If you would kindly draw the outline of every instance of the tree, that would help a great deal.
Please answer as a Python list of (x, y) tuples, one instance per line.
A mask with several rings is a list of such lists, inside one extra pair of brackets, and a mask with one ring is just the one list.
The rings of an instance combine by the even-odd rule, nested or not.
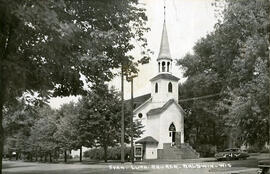
[(31, 129), (31, 131), (30, 135), (31, 135), (28, 140), (29, 140), (32, 146), (31, 145), (32, 152), (34, 152), (37, 157), (39, 153), (42, 159), (42, 157), (44, 157), (46, 162), (48, 154), (50, 158), (50, 163), (51, 161), (53, 152), (59, 148), (57, 141), (54, 137), (54, 133), (57, 131), (57, 127), (56, 122), (57, 124), (57, 118), (56, 111), (51, 109), (50, 107), (45, 105), (41, 108), (40, 108), (38, 113), (40, 118), (41, 119), (37, 120)]
[(4, 129), (7, 131), (5, 139), (5, 143), (7, 151), (5, 152), (8, 153), (10, 157), (12, 151), (17, 153), (17, 158), (20, 154), (24, 154), (29, 156), (27, 157), (31, 157), (31, 143), (27, 140), (30, 136), (31, 130), (31, 128), (39, 118), (37, 112), (37, 107), (27, 104), (26, 104), (24, 100), (20, 100), (12, 105), (5, 109), (4, 116)]
[[(4, 130), (2, 126), (3, 114), (3, 107), (20, 97), (25, 92), (38, 94), (39, 99), (45, 99), (51, 96), (66, 96), (79, 94), (83, 92), (83, 83), (80, 77), (85, 76), (87, 81), (108, 81), (115, 75), (110, 71), (114, 68), (118, 68), (121, 62), (128, 61), (132, 58), (125, 54), (135, 47), (130, 40), (135, 39), (141, 44), (143, 48), (146, 48), (146, 41), (142, 34), (148, 30), (144, 25), (147, 19), (144, 13), (144, 9), (137, 7), (138, 1), (134, 0), (129, 1), (121, 0), (105, 1), (107, 0), (91, 1), (81, 1), (65, 0), (55, 1), (1, 0), (0, 3), (0, 109), (0, 131), (1, 135), (0, 140), (0, 157), (2, 158), (4, 135)], [(145, 55), (139, 62), (143, 63), (149, 59)], [(0, 169), (2, 169), (2, 162), (0, 162)]]
[[(107, 85), (103, 84), (98, 85), (93, 87), (91, 91), (84, 97), (79, 101), (79, 106), (81, 106), (80, 111), (79, 120), (80, 118), (80, 126), (79, 130), (81, 135), (85, 142), (85, 146), (90, 147), (102, 147), (104, 150), (104, 159), (107, 163), (107, 151), (108, 147), (112, 147), (117, 145), (120, 141), (121, 125), (121, 102), (118, 95), (114, 89), (108, 89)], [(138, 137), (142, 133), (140, 129), (142, 127), (140, 123), (134, 123), (135, 137)], [(130, 114), (126, 108), (124, 114), (129, 116), (125, 118), (125, 124), (127, 128), (129, 128), (130, 122)], [(130, 140), (128, 138), (131, 131), (127, 129), (125, 136), (126, 143)]]
[[(269, 52), (268, 48), (269, 42), (269, 32), (270, 26), (268, 18), (269, 16), (269, 2), (265, 0), (259, 0), (255, 1), (247, 0), (242, 0), (236, 1), (230, 0), (226, 0), (225, 8), (221, 10), (222, 19), (215, 25), (215, 31), (209, 34), (196, 43), (193, 55), (187, 54), (184, 58), (179, 60), (178, 64), (185, 68), (186, 71), (184, 75), (189, 78), (181, 88), (187, 93), (182, 95), (180, 98), (186, 98), (219, 94), (214, 97), (209, 98), (199, 101), (191, 101), (184, 107), (192, 114), (201, 117), (201, 111), (207, 111), (206, 115), (219, 122), (225, 131), (220, 133), (229, 137), (233, 130), (238, 142), (252, 145), (257, 144), (261, 145), (265, 143), (269, 134), (267, 118), (269, 114), (269, 78), (269, 57)], [(202, 120), (198, 119), (199, 123)], [(206, 103), (213, 103), (209, 105)]]
[(54, 134), (54, 138), (56, 139), (58, 146), (66, 151), (67, 150), (71, 150), (80, 149), (80, 161), (82, 161), (82, 143), (80, 139), (79, 128), (79, 111), (78, 107), (75, 103), (71, 102), (72, 103), (62, 105), (60, 109), (58, 110), (57, 115), (58, 115), (57, 130)]

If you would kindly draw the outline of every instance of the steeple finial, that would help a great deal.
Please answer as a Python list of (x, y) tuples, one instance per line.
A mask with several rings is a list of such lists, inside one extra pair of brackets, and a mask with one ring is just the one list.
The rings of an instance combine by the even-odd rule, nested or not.
[(166, 1), (164, 0), (164, 24), (166, 20)]

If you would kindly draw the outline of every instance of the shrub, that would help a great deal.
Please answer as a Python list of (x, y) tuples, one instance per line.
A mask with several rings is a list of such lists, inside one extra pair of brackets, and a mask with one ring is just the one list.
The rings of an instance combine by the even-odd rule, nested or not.
[[(95, 148), (85, 151), (83, 156), (87, 158), (89, 158), (93, 160), (103, 160), (104, 158), (104, 149), (102, 148)], [(107, 159), (110, 160), (120, 160), (121, 158), (121, 148), (119, 147), (110, 147), (112, 148), (108, 148), (107, 155)], [(126, 160), (129, 159), (131, 149), (130, 147), (126, 147), (125, 150), (125, 158)]]
[(253, 146), (251, 146), (247, 149), (248, 153), (257, 153), (261, 151), (263, 149), (255, 145)]
[(203, 144), (196, 148), (196, 151), (199, 152), (201, 157), (213, 157), (216, 151), (216, 147), (210, 144)]
[(260, 151), (260, 153), (270, 153), (270, 149), (265, 147), (263, 147)]

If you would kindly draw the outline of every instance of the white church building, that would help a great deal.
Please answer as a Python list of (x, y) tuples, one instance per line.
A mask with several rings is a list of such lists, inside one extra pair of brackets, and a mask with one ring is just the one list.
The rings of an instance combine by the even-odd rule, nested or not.
[[(172, 68), (173, 62), (170, 51), (165, 18), (164, 21), (159, 54), (157, 59), (158, 73), (150, 80), (151, 86), (151, 94), (149, 94), (135, 98), (134, 102), (136, 105), (134, 111), (134, 120), (140, 120), (143, 126), (144, 131), (140, 138), (135, 140), (136, 146), (141, 146), (143, 159), (169, 159), (198, 158), (199, 154), (194, 150), (188, 144), (184, 143), (184, 117), (185, 113), (181, 106), (178, 103), (178, 84), (179, 78), (172, 74)], [(136, 153), (136, 148), (135, 149), (135, 155)]]

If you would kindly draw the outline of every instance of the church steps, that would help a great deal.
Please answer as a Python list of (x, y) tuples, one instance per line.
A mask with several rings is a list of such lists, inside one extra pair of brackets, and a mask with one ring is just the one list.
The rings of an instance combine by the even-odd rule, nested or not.
[(199, 153), (198, 153), (188, 144), (187, 143), (179, 145), (178, 147), (176, 146), (171, 146), (171, 144), (169, 143), (164, 143), (163, 145), (163, 149), (158, 149), (158, 158), (161, 159), (195, 159), (199, 158)]

